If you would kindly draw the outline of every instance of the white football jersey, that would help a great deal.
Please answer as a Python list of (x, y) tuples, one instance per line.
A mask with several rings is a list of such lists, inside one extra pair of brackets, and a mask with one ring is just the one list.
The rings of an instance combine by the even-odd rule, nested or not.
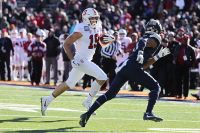
[(119, 40), (121, 44), (121, 49), (122, 49), (124, 53), (126, 53), (126, 49), (131, 42), (132, 44), (132, 39), (129, 37), (124, 37), (123, 39)]
[(129, 54), (126, 50), (129, 44), (132, 43), (132, 39), (129, 37), (125, 37), (120, 40), (119, 41), (121, 45), (121, 49), (123, 53), (123, 57), (122, 55), (117, 56), (117, 67), (120, 63), (121, 65), (121, 61), (122, 62), (128, 58)]
[(29, 40), (26, 38), (17, 38), (15, 44), (16, 45), (19, 47), (20, 47), (24, 48), (24, 44)]
[(103, 27), (99, 26), (95, 29), (90, 28), (87, 24), (83, 23), (78, 23), (75, 27), (74, 32), (80, 32), (83, 36), (75, 42), (76, 53), (75, 54), (75, 58), (78, 57), (84, 58), (88, 60), (92, 60), (94, 54), (97, 46), (98, 45), (99, 37), (102, 32), (102, 28)]

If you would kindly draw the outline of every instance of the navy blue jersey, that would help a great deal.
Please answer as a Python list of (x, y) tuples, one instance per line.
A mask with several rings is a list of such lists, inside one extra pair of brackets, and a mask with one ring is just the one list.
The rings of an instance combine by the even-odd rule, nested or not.
[(134, 49), (132, 54), (130, 55), (128, 59), (132, 61), (135, 61), (135, 63), (137, 58), (138, 52), (139, 51), (141, 50), (144, 51), (144, 55), (143, 53), (144, 59), (143, 64), (147, 62), (147, 61), (150, 57), (154, 56), (154, 52), (155, 54), (160, 44), (155, 47), (156, 48), (146, 47), (147, 41), (150, 37), (148, 36), (152, 35), (150, 33), (146, 33), (143, 37), (141, 37), (136, 45), (135, 49)]

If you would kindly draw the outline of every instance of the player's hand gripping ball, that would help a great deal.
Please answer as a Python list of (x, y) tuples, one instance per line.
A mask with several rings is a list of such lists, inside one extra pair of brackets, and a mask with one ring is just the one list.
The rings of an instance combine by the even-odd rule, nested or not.
[(100, 44), (102, 47), (106, 47), (110, 45), (108, 44), (111, 44), (115, 39), (115, 37), (109, 34), (104, 34), (100, 36), (99, 39)]

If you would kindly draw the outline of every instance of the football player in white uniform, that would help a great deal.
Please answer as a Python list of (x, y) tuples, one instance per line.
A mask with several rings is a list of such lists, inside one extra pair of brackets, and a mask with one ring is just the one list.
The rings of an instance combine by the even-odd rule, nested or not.
[[(100, 89), (100, 87), (104, 84), (107, 79), (107, 75), (105, 74), (101, 68), (91, 61), (95, 52), (96, 46), (98, 45), (99, 41), (99, 37), (102, 31), (102, 27), (100, 21), (100, 17), (97, 11), (93, 8), (88, 8), (84, 10), (82, 14), (82, 18), (83, 22), (76, 25), (76, 26), (73, 33), (67, 37), (67, 38), (64, 43), (64, 48), (66, 53), (71, 60), (72, 66), (73, 67), (69, 74), (69, 77), (66, 82), (62, 83), (58, 86), (55, 89), (51, 95), (42, 97), (41, 100), (41, 111), (42, 115), (44, 115), (48, 105), (58, 96), (68, 89), (73, 88), (78, 81), (82, 78), (84, 74), (87, 74), (96, 78), (96, 80), (92, 83), (91, 88), (89, 92), (88, 96), (85, 101), (84, 99), (83, 106), (84, 106), (88, 109), (90, 108), (93, 98), (97, 93)], [(71, 44), (75, 44), (76, 52), (74, 57), (70, 48)], [(111, 42), (115, 40), (113, 38), (108, 36), (104, 40), (104, 42)]]
[(18, 62), (16, 62), (16, 67), (19, 73), (19, 79), (22, 80), (22, 79), (25, 75), (27, 79), (28, 75), (28, 56), (27, 51), (26, 53), (24, 49), (24, 45), (28, 40), (26, 34), (27, 34), (26, 29), (23, 28), (19, 30), (20, 36), (20, 38), (17, 38), (15, 46), (15, 51), (16, 49), (15, 53), (17, 57)]
[(121, 63), (128, 58), (129, 55), (127, 51), (126, 50), (129, 44), (132, 43), (132, 39), (129, 37), (127, 37), (127, 31), (124, 29), (120, 29), (119, 32), (119, 41), (121, 45), (122, 54), (120, 54), (117, 58), (117, 66)]

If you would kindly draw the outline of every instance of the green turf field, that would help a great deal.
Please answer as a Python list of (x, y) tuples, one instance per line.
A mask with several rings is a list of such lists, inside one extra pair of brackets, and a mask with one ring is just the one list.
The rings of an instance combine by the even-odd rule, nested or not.
[(158, 115), (165, 119), (163, 122), (157, 123), (149, 121), (143, 121), (142, 119), (147, 103), (147, 99), (136, 98), (117, 98), (107, 103), (98, 110), (96, 116), (92, 116), (85, 128), (80, 127), (78, 123), (79, 121), (79, 117), (85, 110), (81, 104), (87, 93), (73, 92), (67, 92), (61, 96), (56, 99), (50, 106), (47, 112), (47, 116), (42, 117), (40, 113), (40, 97), (46, 95), (50, 94), (51, 90), (32, 88), (24, 87), (20, 87), (0, 86), (0, 133), (21, 132), (30, 132), (34, 133), (41, 132), (102, 132), (106, 133), (137, 132), (154, 133), (158, 132), (167, 133), (172, 132), (177, 133), (200, 133), (200, 103), (177, 102), (163, 101), (158, 101), (154, 111)]

